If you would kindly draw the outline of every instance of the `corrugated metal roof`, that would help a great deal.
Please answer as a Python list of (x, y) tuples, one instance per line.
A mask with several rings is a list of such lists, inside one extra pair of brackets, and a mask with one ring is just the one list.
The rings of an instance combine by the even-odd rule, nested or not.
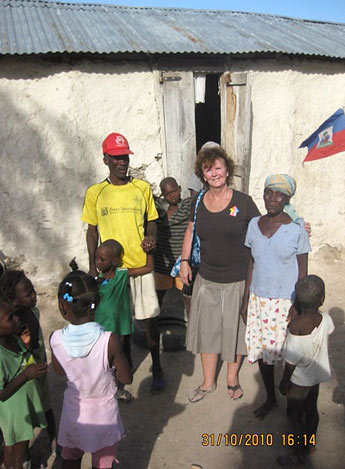
[(35, 54), (52, 52), (115, 53), (194, 53), (223, 54), (277, 52), (289, 54), (313, 55), (338, 58), (345, 58), (345, 24), (296, 19), (265, 14), (224, 11), (157, 8), (131, 7), (108, 5), (62, 3), (37, 0), (0, 0), (0, 54)]

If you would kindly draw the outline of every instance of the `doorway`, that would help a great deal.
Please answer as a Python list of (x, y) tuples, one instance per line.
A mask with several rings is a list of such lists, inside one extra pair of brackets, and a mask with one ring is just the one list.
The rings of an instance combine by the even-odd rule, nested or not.
[(196, 103), (195, 108), (196, 147), (197, 152), (203, 144), (208, 141), (213, 141), (220, 144), (221, 142), (221, 108), (219, 90), (219, 82), (220, 74), (206, 74), (205, 93), (205, 102)]

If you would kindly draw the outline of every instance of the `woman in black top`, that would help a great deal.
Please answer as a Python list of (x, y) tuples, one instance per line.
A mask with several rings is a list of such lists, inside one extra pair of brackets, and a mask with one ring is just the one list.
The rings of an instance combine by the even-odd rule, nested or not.
[[(214, 144), (203, 148), (199, 151), (196, 162), (195, 172), (207, 189), (199, 205), (196, 221), (196, 232), (200, 239), (201, 264), (194, 284), (190, 317), (187, 334), (187, 349), (196, 354), (200, 352), (204, 378), (203, 383), (195, 389), (189, 398), (190, 402), (197, 402), (216, 389), (216, 369), (218, 354), (227, 362), (227, 387), (230, 398), (235, 399), (242, 397), (243, 393), (238, 380), (238, 374), (246, 348), (244, 337), (245, 326), (239, 315), (249, 258), (249, 250), (243, 245), (249, 221), (260, 213), (250, 196), (230, 188), (234, 170), (234, 163), (221, 146)], [(188, 260), (190, 255), (193, 229), (194, 203), (191, 208), (191, 213), (183, 244), (180, 277), (184, 284), (188, 285), (191, 279), (191, 271)]]

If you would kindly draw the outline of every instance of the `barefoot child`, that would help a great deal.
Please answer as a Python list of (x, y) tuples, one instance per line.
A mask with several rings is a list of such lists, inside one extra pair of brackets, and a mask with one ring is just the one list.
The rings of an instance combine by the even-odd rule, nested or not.
[(67, 376), (67, 388), (65, 392), (57, 442), (63, 447), (61, 455), (64, 469), (80, 467), (83, 452), (92, 452), (92, 467), (110, 469), (117, 458), (117, 445), (124, 433), (116, 398), (116, 387), (115, 378), (124, 384), (132, 382), (132, 373), (117, 336), (110, 332), (105, 332), (102, 326), (94, 321), (95, 309), (99, 301), (98, 287), (95, 278), (77, 270), (67, 275), (60, 284), (58, 292), (59, 308), (63, 318), (71, 323), (63, 329), (53, 332), (50, 339), (53, 366), (57, 374)]
[[(290, 422), (295, 451), (298, 461), (304, 464), (310, 450), (316, 444), (316, 435), (319, 419), (317, 407), (317, 402), (319, 391), (319, 383), (330, 380), (331, 376), (328, 354), (328, 336), (334, 331), (334, 325), (329, 314), (320, 312), (318, 308), (323, 304), (325, 293), (325, 288), (323, 280), (315, 275), (308, 275), (296, 283), (296, 297), (299, 304), (301, 314), (290, 321), (288, 328), (287, 336), (282, 351), (282, 355), (285, 361), (285, 370), (280, 386), (281, 393), (287, 396), (287, 415)], [(291, 463), (288, 458), (277, 458), (280, 463)]]
[[(123, 347), (124, 353), (130, 365), (132, 365), (130, 342), (130, 335), (133, 331), (128, 285), (128, 276), (145, 275), (153, 270), (153, 256), (147, 253), (147, 260), (145, 266), (138, 268), (121, 268), (122, 263), (123, 249), (122, 245), (115, 240), (110, 239), (100, 244), (96, 251), (96, 267), (99, 273), (98, 278), (98, 285), (100, 297), (100, 302), (96, 309), (95, 316), (95, 321), (102, 325), (106, 331), (113, 332), (120, 336), (120, 340)], [(117, 396), (118, 400), (125, 403), (129, 403), (133, 400), (133, 396), (119, 383)]]
[(47, 363), (36, 364), (32, 355), (17, 337), (18, 319), (13, 312), (13, 308), (0, 300), (0, 426), (2, 430), (7, 451), (5, 451), (5, 469), (20, 469), (29, 467), (29, 456), (28, 449), (30, 440), (34, 435), (34, 427), (46, 428), (46, 421), (42, 406), (38, 384), (35, 379), (47, 373)]
[[(46, 363), (47, 359), (42, 329), (39, 322), (40, 318), (40, 312), (36, 306), (37, 300), (37, 295), (32, 283), (21, 270), (5, 270), (0, 280), (0, 293), (2, 298), (14, 307), (17, 315), (22, 326), (20, 329), (20, 338), (33, 354), (34, 358), (37, 363)], [(53, 447), (55, 446), (56, 433), (55, 420), (51, 406), (50, 395), (50, 390), (48, 374), (46, 373), (38, 379), (41, 390), (41, 397), (46, 419), (48, 424), (47, 429), (50, 441)]]

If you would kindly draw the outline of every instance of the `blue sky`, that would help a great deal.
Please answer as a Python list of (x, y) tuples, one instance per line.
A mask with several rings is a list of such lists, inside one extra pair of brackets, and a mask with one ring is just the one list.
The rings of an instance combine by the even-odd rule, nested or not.
[(345, 0), (333, 0), (329, 1), (317, 0), (223, 0), (124, 0), (120, 1), (112, 0), (70, 0), (70, 2), (63, 0), (69, 3), (88, 3), (111, 4), (134, 6), (169, 7), (202, 9), (212, 9), (242, 11), (266, 13), (292, 17), (345, 23)]

